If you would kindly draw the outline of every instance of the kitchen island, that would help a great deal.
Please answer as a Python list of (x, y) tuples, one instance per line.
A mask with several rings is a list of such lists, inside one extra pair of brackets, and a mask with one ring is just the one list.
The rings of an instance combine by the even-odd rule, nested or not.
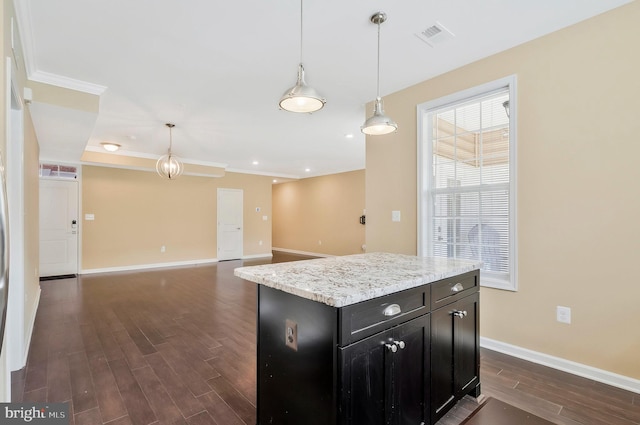
[(259, 425), (313, 424), (384, 424), (417, 425), (434, 423), (465, 394), (479, 395), (479, 262), (441, 258), (428, 258), (386, 253), (365, 254), (237, 268), (234, 275), (258, 284), (257, 399), (257, 421)]

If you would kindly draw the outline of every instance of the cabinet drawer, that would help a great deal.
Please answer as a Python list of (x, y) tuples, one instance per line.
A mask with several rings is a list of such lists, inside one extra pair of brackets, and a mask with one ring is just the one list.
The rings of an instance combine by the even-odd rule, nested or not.
[(444, 305), (446, 305), (479, 290), (479, 275), (477, 270), (450, 278), (444, 279), (431, 284), (431, 309), (434, 310)]
[(422, 286), (344, 307), (339, 310), (340, 329), (338, 345), (344, 346), (421, 315), (429, 312), (430, 292), (429, 284)]

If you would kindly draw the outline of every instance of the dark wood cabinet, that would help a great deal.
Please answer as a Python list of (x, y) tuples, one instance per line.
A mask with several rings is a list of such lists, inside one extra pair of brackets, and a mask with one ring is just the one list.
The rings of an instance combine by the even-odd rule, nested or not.
[(343, 307), (333, 307), (261, 285), (258, 298), (258, 382), (257, 413), (258, 425), (276, 424), (281, 425), (425, 425), (434, 423), (465, 394), (479, 395), (478, 273), (476, 271)]
[(339, 423), (346, 425), (374, 424), (387, 425), (411, 425), (428, 423), (430, 356), (429, 348), (430, 316), (426, 314), (386, 331), (374, 335), (340, 349), (340, 419)]
[(449, 303), (443, 302), (441, 307), (431, 312), (431, 359), (432, 363), (431, 386), (434, 390), (431, 395), (431, 418), (433, 424), (439, 419), (460, 399), (466, 394), (470, 394), (476, 397), (480, 395), (479, 372), (479, 294), (476, 287), (462, 296), (452, 295)]

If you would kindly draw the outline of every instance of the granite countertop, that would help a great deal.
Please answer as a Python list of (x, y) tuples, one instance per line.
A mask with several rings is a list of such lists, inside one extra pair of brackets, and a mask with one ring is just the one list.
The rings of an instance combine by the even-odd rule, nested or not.
[(400, 254), (382, 253), (368, 253), (363, 254), (236, 268), (233, 273), (240, 278), (335, 307), (341, 307), (426, 284), (480, 268), (481, 262), (437, 257), (419, 257)]

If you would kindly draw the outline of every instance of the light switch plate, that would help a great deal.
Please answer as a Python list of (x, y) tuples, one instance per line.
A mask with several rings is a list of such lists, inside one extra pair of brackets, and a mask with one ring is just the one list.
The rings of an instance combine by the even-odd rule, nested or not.
[(392, 221), (395, 222), (400, 222), (401, 220), (401, 212), (396, 210), (397, 211), (392, 211)]

